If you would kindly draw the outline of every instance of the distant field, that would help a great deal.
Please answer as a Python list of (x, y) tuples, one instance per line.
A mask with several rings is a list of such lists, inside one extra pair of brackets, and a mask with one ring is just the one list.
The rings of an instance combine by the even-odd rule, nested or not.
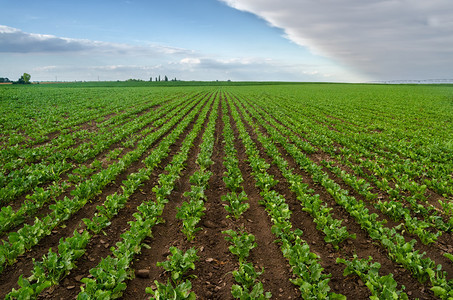
[(0, 87), (0, 296), (12, 299), (40, 298), (45, 299), (107, 299), (112, 298), (141, 299), (153, 296), (167, 299), (171, 293), (180, 293), (181, 300), (193, 293), (199, 299), (253, 299), (246, 296), (279, 299), (367, 299), (453, 299), (453, 85), (400, 85), (288, 83), (182, 82), (93, 82)]

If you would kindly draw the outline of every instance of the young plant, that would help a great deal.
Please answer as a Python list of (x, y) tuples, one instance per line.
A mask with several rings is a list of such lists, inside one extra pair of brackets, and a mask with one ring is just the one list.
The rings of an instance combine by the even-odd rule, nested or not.
[(178, 284), (181, 283), (183, 275), (190, 269), (194, 270), (195, 266), (194, 262), (200, 258), (196, 255), (197, 249), (191, 248), (186, 252), (184, 253), (179, 249), (175, 247), (170, 247), (170, 251), (172, 255), (167, 256), (167, 261), (158, 262), (156, 266), (163, 267), (166, 271), (171, 273), (171, 278), (173, 282)]
[(154, 281), (156, 285), (155, 289), (147, 287), (145, 292), (154, 296), (149, 299), (163, 300), (170, 299), (187, 299), (191, 300), (196, 299), (195, 293), (191, 291), (192, 286), (189, 280), (183, 280), (183, 276), (191, 269), (194, 270), (195, 266), (194, 262), (200, 258), (196, 254), (197, 250), (191, 248), (186, 252), (184, 253), (179, 249), (175, 247), (170, 247), (169, 251), (173, 254), (167, 257), (167, 261), (159, 262), (156, 265), (163, 267), (166, 271), (171, 273), (171, 281), (169, 278), (166, 285), (158, 282), (159, 281)]
[(251, 234), (244, 232), (239, 233), (239, 234), (235, 231), (230, 229), (221, 233), (229, 235), (225, 237), (225, 240), (229, 241), (233, 244), (229, 246), (230, 252), (238, 256), (240, 263), (244, 262), (249, 255), (250, 250), (251, 250), (257, 246), (257, 244), (255, 241), (255, 236)]
[(209, 180), (212, 174), (212, 172), (203, 170), (197, 170), (190, 178), (190, 183), (194, 185), (201, 186), (207, 186)]
[[(342, 263), (346, 265), (344, 272), (344, 276), (354, 274), (360, 277), (373, 295), (369, 298), (373, 300), (386, 299), (408, 299), (407, 294), (397, 289), (397, 282), (393, 278), (393, 274), (389, 274), (385, 276), (380, 276), (379, 273), (381, 266), (378, 262), (371, 263), (372, 259), (370, 256), (368, 259), (358, 259), (357, 255), (354, 255), (353, 260), (349, 261), (341, 258), (337, 258), (337, 263)], [(405, 286), (402, 286), (402, 290), (404, 290)]]
[(203, 200), (197, 199), (199, 200), (193, 200), (193, 199), (189, 202), (184, 202), (178, 209), (176, 216), (176, 218), (182, 220), (183, 224), (182, 232), (187, 236), (188, 240), (193, 240), (196, 232), (202, 229), (196, 226), (199, 222), (204, 214), (203, 210), (207, 210), (205, 209)]
[(174, 288), (170, 280), (167, 280), (167, 284), (163, 284), (155, 280), (154, 282), (156, 285), (156, 289), (154, 290), (150, 287), (146, 287), (146, 293), (153, 295), (150, 299), (160, 300), (175, 299), (181, 300), (185, 299), (190, 300), (195, 300), (196, 296), (194, 292), (191, 291), (192, 286), (190, 281), (188, 280), (179, 284)]
[[(246, 193), (243, 191), (240, 193), (233, 192), (223, 196), (220, 198), (224, 201), (228, 201), (229, 205), (225, 206), (225, 210), (230, 214), (232, 214), (237, 220), (241, 215), (242, 213), (246, 211), (249, 207), (249, 203), (245, 202), (248, 200)], [(231, 216), (229, 215), (228, 214), (227, 218)]]
[(252, 263), (240, 263), (239, 269), (234, 271), (233, 272), (233, 276), (236, 282), (241, 285), (233, 285), (231, 291), (233, 297), (241, 300), (258, 299), (262, 300), (271, 298), (272, 294), (269, 292), (264, 293), (264, 291), (262, 283), (258, 281), (258, 277), (263, 273), (263, 269), (261, 272), (257, 272), (254, 267)]

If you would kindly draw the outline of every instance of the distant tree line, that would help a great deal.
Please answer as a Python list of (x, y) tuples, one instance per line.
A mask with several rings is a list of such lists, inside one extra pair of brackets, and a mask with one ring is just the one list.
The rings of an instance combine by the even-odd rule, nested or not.
[(0, 78), (0, 83), (10, 83), (11, 81), (7, 78)]
[[(156, 77), (155, 78), (156, 83), (157, 81), (161, 82), (159, 81), (169, 81), (168, 77), (165, 75), (163, 80), (161, 80), (161, 76), (159, 75), (160, 76)], [(177, 80), (176, 76), (173, 80), (172, 78), (171, 81), (177, 81)], [(151, 76), (149, 81), (151, 81), (152, 83), (153, 79)]]
[[(162, 80), (160, 75), (156, 77), (155, 77), (154, 81), (158, 82), (163, 81), (167, 82), (170, 81), (177, 81), (177, 80), (176, 76), (174, 79), (169, 80), (169, 78), (165, 75)], [(131, 78), (126, 80), (126, 81), (131, 82), (141, 82), (145, 80), (140, 79), (136, 79)], [(153, 77), (150, 77), (149, 81), (151, 82), (153, 81)]]

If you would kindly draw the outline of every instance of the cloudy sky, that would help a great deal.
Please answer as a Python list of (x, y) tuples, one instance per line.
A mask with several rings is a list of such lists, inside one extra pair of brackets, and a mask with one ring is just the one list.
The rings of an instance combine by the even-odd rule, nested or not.
[(35, 81), (57, 80), (62, 81), (85, 80), (124, 80), (130, 78), (148, 80), (160, 75), (185, 80), (251, 80), (364, 82), (383, 80), (453, 79), (453, 2), (449, 0), (190, 0), (152, 0), (40, 1), (24, 0), (20, 1), (0, 0), (0, 76), (16, 80), (24, 72), (30, 73)]

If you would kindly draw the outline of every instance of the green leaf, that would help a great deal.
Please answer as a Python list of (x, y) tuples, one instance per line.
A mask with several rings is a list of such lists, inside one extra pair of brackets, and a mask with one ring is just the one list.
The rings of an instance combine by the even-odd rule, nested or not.
[(443, 288), (439, 286), (435, 286), (430, 289), (432, 291), (433, 291), (435, 296), (437, 297), (444, 298), (446, 295), (447, 297), (447, 291)]

